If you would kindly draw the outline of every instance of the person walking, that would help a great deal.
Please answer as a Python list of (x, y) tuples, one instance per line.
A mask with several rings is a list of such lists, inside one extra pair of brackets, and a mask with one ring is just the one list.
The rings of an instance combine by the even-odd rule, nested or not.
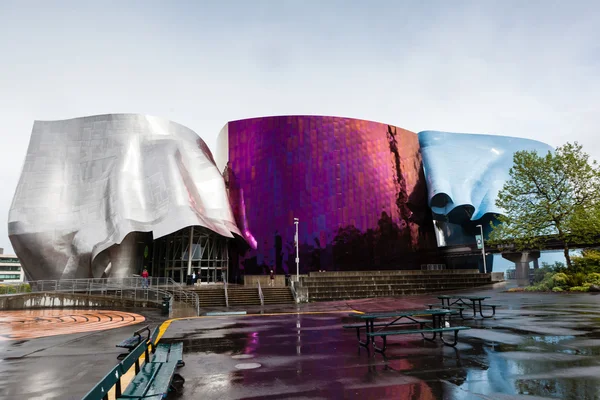
[(270, 273), (270, 277), (269, 286), (274, 286), (274, 284), (275, 274), (273, 270), (271, 268)]
[(143, 279), (142, 283), (142, 287), (144, 288), (148, 288), (148, 280), (149, 274), (146, 268), (145, 267), (141, 275)]
[(192, 276), (192, 285), (196, 285), (197, 279), (196, 271), (194, 269)]

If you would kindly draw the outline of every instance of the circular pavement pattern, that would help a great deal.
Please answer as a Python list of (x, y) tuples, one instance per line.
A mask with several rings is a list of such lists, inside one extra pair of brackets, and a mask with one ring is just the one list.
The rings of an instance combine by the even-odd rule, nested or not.
[(117, 328), (140, 323), (146, 319), (141, 315), (122, 311), (98, 310), (61, 310), (46, 309), (42, 310), (31, 310), (3, 311), (0, 315), (0, 340), (20, 340), (59, 335), (77, 333), (91, 332)]
[(247, 359), (255, 357), (253, 356), (255, 355), (247, 354), (238, 354), (240, 355), (236, 355), (232, 356), (232, 359)]
[(261, 367), (261, 364), (257, 363), (242, 363), (235, 365), (236, 370), (237, 369), (244, 370), (251, 369), (255, 369)]

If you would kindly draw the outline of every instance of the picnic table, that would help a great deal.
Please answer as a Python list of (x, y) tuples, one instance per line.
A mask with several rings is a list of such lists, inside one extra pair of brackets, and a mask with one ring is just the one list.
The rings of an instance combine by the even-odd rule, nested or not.
[[(450, 310), (440, 309), (431, 309), (427, 310), (417, 310), (352, 314), (349, 316), (363, 321), (364, 325), (360, 324), (350, 325), (344, 325), (343, 328), (352, 328), (356, 329), (358, 342), (359, 345), (368, 349), (371, 344), (374, 350), (384, 355), (387, 345), (387, 336), (410, 334), (421, 334), (424, 340), (434, 341), (438, 334), (442, 342), (447, 345), (454, 347), (457, 343), (457, 339), (458, 331), (470, 328), (460, 326), (448, 327), (444, 326), (445, 316), (454, 313)], [(448, 331), (454, 331), (454, 342), (448, 342), (443, 338), (443, 333)], [(384, 342), (381, 348), (375, 345), (375, 337), (380, 336)], [(409, 327), (418, 325), (418, 329), (405, 329), (389, 331), (389, 328)], [(360, 330), (365, 328), (365, 340), (361, 339)], [(424, 334), (432, 334), (430, 338)], [(420, 317), (429, 317), (429, 319), (418, 318)], [(379, 328), (376, 332), (375, 327)]]
[[(454, 295), (441, 295), (436, 297), (441, 301), (442, 309), (449, 309), (454, 306), (459, 306), (461, 319), (471, 319), (464, 316), (462, 312), (464, 307), (463, 306), (471, 308), (473, 312), (473, 319), (477, 318), (477, 310), (482, 318), (492, 318), (495, 314), (495, 310), (498, 305), (494, 304), (482, 304), (485, 300), (490, 298), (490, 296)], [(488, 307), (492, 308), (492, 315), (483, 315), (483, 307)]]

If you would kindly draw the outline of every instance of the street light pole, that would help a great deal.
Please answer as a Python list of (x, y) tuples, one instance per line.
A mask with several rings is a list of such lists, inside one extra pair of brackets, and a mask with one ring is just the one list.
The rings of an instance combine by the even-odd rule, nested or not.
[(295, 259), (297, 267), (297, 282), (299, 282), (299, 238), (298, 234), (299, 220), (298, 218), (294, 218), (295, 230), (295, 234), (296, 254), (296, 259)]
[(477, 225), (477, 227), (479, 227), (481, 235), (482, 252), (484, 271), (484, 273), (487, 273), (486, 263), (485, 250), (484, 238), (483, 234), (483, 230), (482, 225)]

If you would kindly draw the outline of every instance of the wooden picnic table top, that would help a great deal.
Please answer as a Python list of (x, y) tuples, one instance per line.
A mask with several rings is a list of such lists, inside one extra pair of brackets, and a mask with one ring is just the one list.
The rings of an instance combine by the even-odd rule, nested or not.
[(448, 314), (452, 312), (451, 310), (441, 309), (430, 309), (426, 310), (410, 310), (387, 312), (378, 312), (359, 314), (355, 313), (349, 314), (350, 316), (361, 319), (393, 318), (396, 317), (410, 317), (420, 315), (444, 315)]
[(459, 299), (478, 300), (482, 300), (492, 298), (489, 296), (480, 296), (460, 295), (441, 295), (436, 297), (439, 299)]

